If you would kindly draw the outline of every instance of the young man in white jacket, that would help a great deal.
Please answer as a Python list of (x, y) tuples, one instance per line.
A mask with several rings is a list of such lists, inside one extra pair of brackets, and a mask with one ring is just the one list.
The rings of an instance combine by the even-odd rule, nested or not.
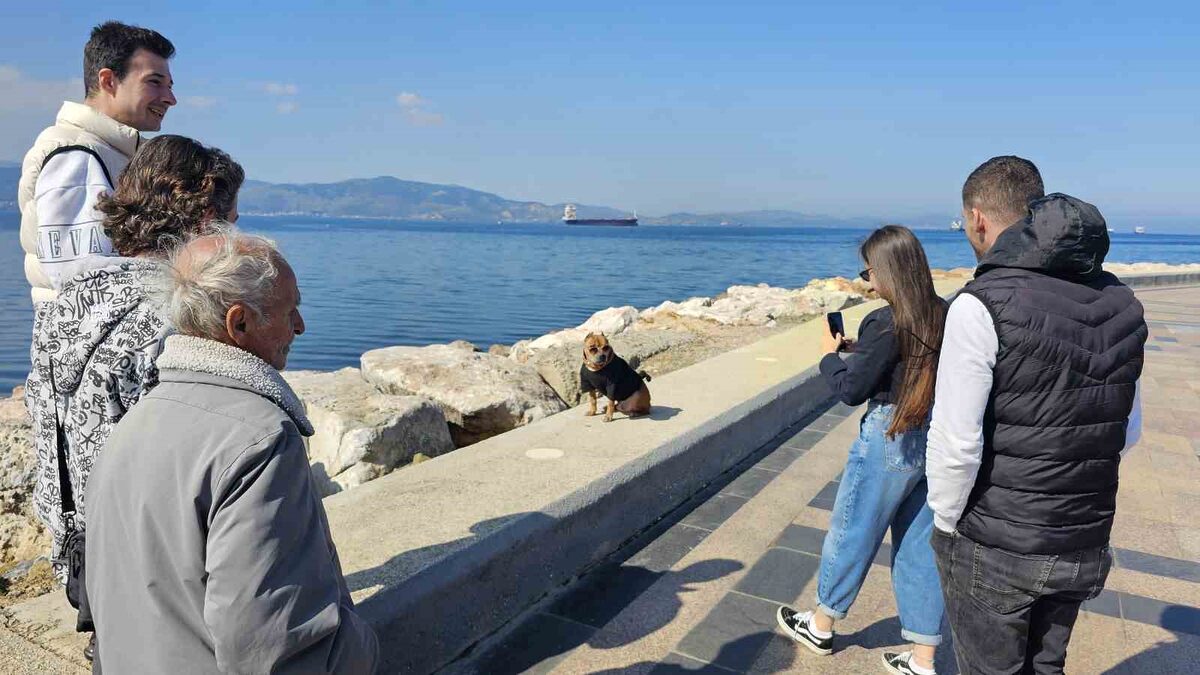
[[(102, 226), (102, 216), (95, 208), (100, 195), (110, 192), (141, 143), (140, 131), (158, 131), (168, 109), (176, 103), (168, 61), (176, 50), (170, 41), (155, 31), (111, 21), (95, 27), (84, 49), (85, 102), (64, 102), (53, 125), (41, 132), (24, 158), (18, 189), (18, 202), (21, 213), (20, 241), (26, 255), (24, 265), (35, 309), (33, 335), (37, 335), (63, 283), (82, 272), (105, 266), (115, 251)], [(26, 384), (26, 405), (34, 419), (36, 402), (52, 394), (40, 390), (46, 383), (32, 373)], [(82, 631), (90, 630), (91, 616), (82, 599), (78, 627)], [(41, 474), (52, 475), (60, 485), (59, 465), (38, 467)], [(66, 583), (65, 561), (54, 561), (60, 581)], [(85, 650), (85, 656), (91, 660), (95, 647), (94, 638)], [(82, 503), (83, 495), (73, 495), (65, 509), (71, 511), (70, 502)], [(36, 365), (37, 354), (31, 354)]]
[(176, 103), (168, 61), (176, 51), (172, 43), (156, 31), (109, 21), (94, 28), (84, 50), (85, 102), (64, 102), (54, 124), (39, 135), (23, 161), (17, 199), (21, 213), (21, 242), (26, 254), (25, 268), (35, 306), (54, 300), (61, 283), (87, 268), (89, 259), (112, 255), (112, 247), (94, 207), (99, 195), (111, 190), (140, 144), (140, 131), (158, 131), (168, 109)]

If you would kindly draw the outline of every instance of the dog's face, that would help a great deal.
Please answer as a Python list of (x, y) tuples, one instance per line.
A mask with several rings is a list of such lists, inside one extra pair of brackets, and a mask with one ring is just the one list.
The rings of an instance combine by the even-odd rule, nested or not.
[(584, 343), (583, 356), (585, 364), (590, 368), (597, 369), (601, 368), (606, 365), (613, 355), (612, 348), (604, 334), (600, 333), (589, 333), (586, 337)]

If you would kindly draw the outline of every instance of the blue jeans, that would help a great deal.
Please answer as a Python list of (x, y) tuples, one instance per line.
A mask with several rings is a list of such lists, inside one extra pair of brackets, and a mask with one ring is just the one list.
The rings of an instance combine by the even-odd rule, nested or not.
[(830, 526), (823, 544), (817, 594), (820, 611), (836, 620), (845, 617), (859, 592), (888, 527), (892, 534), (892, 582), (904, 639), (923, 646), (940, 644), (944, 603), (930, 538), (933, 529), (932, 512), (926, 503), (927, 485), (924, 474), (927, 425), (888, 440), (886, 431), (891, 422), (894, 405), (871, 403), (861, 421), (859, 437), (852, 446), (838, 490)]

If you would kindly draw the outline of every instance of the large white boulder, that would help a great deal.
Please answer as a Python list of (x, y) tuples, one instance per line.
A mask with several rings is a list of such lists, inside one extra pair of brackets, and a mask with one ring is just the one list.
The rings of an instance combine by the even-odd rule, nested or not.
[[(575, 344), (559, 346), (537, 352), (531, 358), (529, 362), (546, 383), (570, 406), (577, 405), (581, 399), (579, 375), (582, 362), (583, 338)], [(692, 333), (648, 329), (627, 331), (610, 338), (610, 343), (616, 353), (627, 361), (636, 370), (646, 358), (695, 339)]]
[(456, 446), (460, 447), (532, 422), (565, 409), (565, 404), (539, 376), (534, 368), (502, 356), (459, 349), (446, 345), (432, 345), (424, 347), (392, 347), (373, 350), (363, 354), (361, 361), (363, 377), (381, 391), (392, 394), (417, 394), (435, 400), (446, 416)]
[(304, 402), (315, 432), (307, 441), (310, 463), (321, 490), (326, 496), (384, 475), (410, 462), (417, 453), (431, 457), (451, 451), (454, 447), (445, 418), (439, 406), (427, 398), (416, 396), (395, 396), (382, 393), (362, 378), (358, 369), (346, 368), (335, 372), (287, 371), (284, 376)]
[(537, 352), (563, 346), (581, 343), (589, 332), (603, 333), (610, 338), (627, 330), (637, 322), (640, 313), (634, 306), (612, 307), (598, 311), (577, 327), (549, 333), (532, 340), (524, 340), (514, 344), (509, 356), (520, 363), (527, 363)]

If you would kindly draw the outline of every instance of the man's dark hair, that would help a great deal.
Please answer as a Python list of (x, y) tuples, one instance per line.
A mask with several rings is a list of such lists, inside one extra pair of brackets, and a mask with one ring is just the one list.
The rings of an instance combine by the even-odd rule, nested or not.
[(1004, 220), (1000, 225), (1007, 226), (1023, 219), (1027, 215), (1030, 202), (1045, 196), (1043, 180), (1037, 167), (1029, 160), (1015, 156), (998, 156), (987, 160), (972, 172), (962, 187), (962, 199), (964, 208), (977, 208), (993, 217)]
[(115, 21), (109, 21), (94, 27), (84, 50), (84, 72), (85, 98), (92, 95), (99, 90), (98, 74), (100, 70), (107, 68), (112, 70), (119, 80), (124, 78), (128, 71), (129, 63), (134, 53), (139, 49), (144, 49), (164, 59), (169, 59), (175, 54), (175, 47), (171, 42), (159, 33), (153, 30), (125, 24)]

